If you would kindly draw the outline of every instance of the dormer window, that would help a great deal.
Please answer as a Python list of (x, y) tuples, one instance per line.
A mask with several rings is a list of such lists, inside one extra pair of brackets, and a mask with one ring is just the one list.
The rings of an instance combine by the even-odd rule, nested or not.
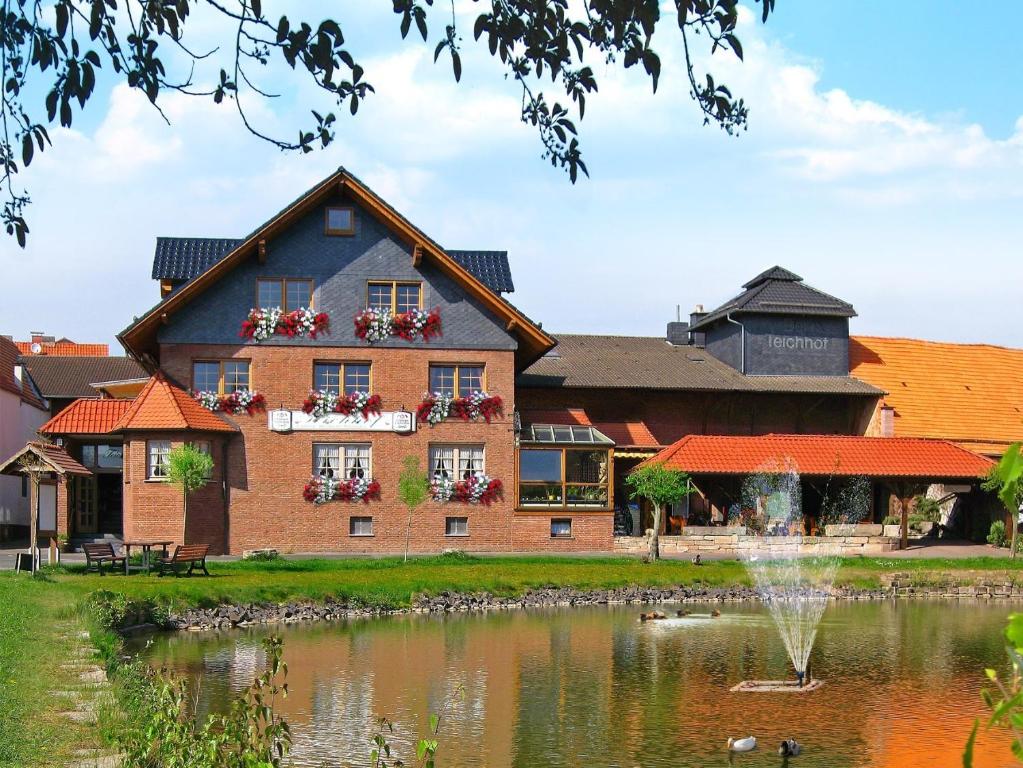
[(422, 284), (417, 282), (377, 281), (369, 281), (367, 292), (367, 306), (378, 311), (388, 312), (396, 314), (422, 308)]
[(354, 210), (350, 207), (327, 207), (325, 217), (325, 235), (336, 236), (350, 235), (354, 234)]
[(280, 308), (283, 312), (288, 312), (302, 308), (311, 308), (313, 299), (313, 281), (309, 279), (259, 278), (257, 282), (257, 306), (261, 308)]

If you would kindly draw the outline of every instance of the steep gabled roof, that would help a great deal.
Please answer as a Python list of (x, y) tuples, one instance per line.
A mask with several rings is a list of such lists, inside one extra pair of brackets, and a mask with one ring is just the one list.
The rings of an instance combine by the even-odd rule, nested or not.
[(743, 292), (709, 313), (692, 324), (691, 330), (702, 328), (719, 320), (729, 313), (791, 314), (817, 316), (852, 317), (857, 315), (851, 304), (804, 283), (802, 277), (778, 265), (763, 272), (745, 284)]
[(237, 432), (238, 428), (219, 415), (202, 407), (185, 391), (169, 382), (160, 372), (151, 377), (146, 386), (131, 404), (111, 430), (115, 432), (141, 430), (228, 432)]
[(858, 377), (886, 390), (884, 404), (894, 409), (895, 436), (940, 438), (954, 441), (972, 450), (990, 455), (1000, 455), (1009, 444), (1023, 439), (1023, 350), (982, 344), (957, 344), (910, 339), (856, 336), (850, 338), (850, 371)]
[(851, 395), (878, 397), (884, 392), (869, 384), (849, 376), (823, 376), (801, 375), (779, 376), (746, 376), (701, 348), (670, 344), (662, 337), (641, 337), (558, 334), (555, 349), (532, 364), (516, 378), (517, 385), (526, 388), (576, 388), (717, 391)]
[(23, 368), (21, 381), (15, 374), (15, 369), (18, 364), (18, 349), (15, 343), (6, 337), (0, 336), (0, 388), (20, 397), (23, 402), (41, 410), (45, 410), (45, 405), (39, 398), (31, 385), (25, 379), (25, 374)]
[(235, 267), (256, 253), (260, 242), (271, 239), (304, 214), (339, 191), (344, 192), (387, 226), (411, 246), (414, 254), (428, 259), (443, 272), (462, 286), (485, 308), (503, 320), (508, 331), (516, 336), (519, 342), (516, 354), (520, 365), (528, 364), (553, 346), (554, 342), (541, 328), (451, 256), (438, 244), (415, 226), (347, 170), (340, 168), (259, 227), (222, 258), (151, 309), (118, 335), (119, 341), (136, 357), (151, 356), (157, 351), (157, 331), (162, 322), (227, 274)]
[(108, 357), (60, 356), (47, 354), (22, 358), (22, 365), (42, 395), (47, 398), (66, 398), (93, 397), (99, 393), (91, 384), (98, 382), (145, 378), (149, 375), (140, 364), (131, 358), (122, 356)]
[(978, 479), (986, 477), (993, 465), (992, 461), (946, 441), (909, 438), (818, 435), (771, 434), (760, 436), (689, 435), (650, 458), (645, 463), (664, 463), (667, 467), (695, 474), (716, 474), (745, 475), (762, 472), (784, 472), (792, 469), (804, 476), (858, 476), (928, 480), (953, 479)]
[[(187, 281), (204, 272), (241, 244), (243, 240), (232, 238), (157, 237), (151, 277), (158, 280)], [(498, 293), (509, 293), (514, 291), (507, 251), (487, 250), (458, 250), (446, 249), (448, 254), (489, 288)]]
[(74, 459), (61, 446), (40, 442), (30, 442), (23, 448), (0, 465), (0, 474), (9, 475), (17, 475), (21, 474), (19, 461), (23, 456), (32, 455), (51, 471), (64, 475), (68, 474), (86, 476), (94, 474)]
[(84, 434), (97, 435), (111, 432), (132, 404), (131, 399), (96, 398), (82, 398), (72, 402), (38, 429), (41, 434), (63, 435), (72, 434)]

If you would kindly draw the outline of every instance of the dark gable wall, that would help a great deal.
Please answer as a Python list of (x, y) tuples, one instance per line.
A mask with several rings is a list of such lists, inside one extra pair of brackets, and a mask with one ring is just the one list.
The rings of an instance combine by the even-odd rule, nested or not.
[[(426, 344), (395, 339), (373, 346), (514, 350), (518, 342), (504, 330), (504, 325), (468, 296), (462, 287), (428, 263), (417, 269), (412, 266), (410, 248), (393, 236), (382, 223), (360, 208), (355, 209), (355, 234), (351, 236), (328, 236), (324, 234), (324, 205), (313, 210), (283, 234), (268, 242), (266, 264), (259, 265), (255, 257), (239, 266), (169, 319), (169, 324), (159, 330), (160, 343), (244, 344), (238, 335), (241, 324), (256, 301), (256, 277), (313, 278), (316, 309), (330, 314), (330, 332), (316, 339), (276, 337), (259, 343), (263, 345), (368, 346), (354, 336), (353, 317), (367, 305), (367, 281), (378, 279), (423, 281), (423, 308), (440, 307), (443, 335)], [(351, 205), (341, 199), (335, 205)]]
[[(743, 324), (746, 333), (745, 369), (746, 375), (825, 375), (846, 376), (849, 372), (849, 335), (847, 318), (760, 314), (756, 315), (742, 314), (734, 318)], [(706, 346), (709, 353), (740, 371), (741, 357), (739, 327), (723, 320), (707, 330)]]

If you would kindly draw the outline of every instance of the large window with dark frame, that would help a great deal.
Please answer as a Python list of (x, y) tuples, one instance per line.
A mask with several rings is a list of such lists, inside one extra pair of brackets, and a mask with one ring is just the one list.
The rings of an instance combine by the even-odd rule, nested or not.
[(250, 372), (250, 365), (248, 360), (202, 360), (193, 362), (192, 381), (192, 390), (197, 392), (206, 391), (227, 394), (241, 390), (251, 389)]
[(302, 308), (311, 308), (313, 303), (313, 280), (306, 278), (258, 278), (257, 283), (257, 306), (263, 308), (280, 308), (283, 312), (288, 312)]
[(429, 369), (429, 391), (451, 397), (465, 397), (475, 391), (485, 390), (484, 371), (484, 365), (458, 365), (430, 364)]
[(422, 284), (418, 282), (386, 281), (369, 281), (367, 285), (367, 306), (375, 310), (396, 314), (422, 308)]
[(519, 466), (518, 491), (520, 508), (572, 508), (605, 510), (609, 508), (609, 448), (595, 448), (522, 447), (519, 452)]
[(319, 362), (314, 364), (314, 389), (341, 394), (350, 394), (356, 392), (371, 392), (371, 380), (370, 375), (371, 367), (370, 363), (341, 363)]

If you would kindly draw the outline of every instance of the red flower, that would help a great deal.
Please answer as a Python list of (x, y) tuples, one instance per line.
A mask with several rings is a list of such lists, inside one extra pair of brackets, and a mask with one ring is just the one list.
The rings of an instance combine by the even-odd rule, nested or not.
[(320, 491), (320, 483), (319, 479), (315, 477), (306, 483), (303, 492), (303, 497), (305, 501), (314, 503)]
[(421, 403), (417, 407), (416, 412), (418, 421), (426, 421), (436, 402), (436, 398), (432, 395), (426, 395)]

